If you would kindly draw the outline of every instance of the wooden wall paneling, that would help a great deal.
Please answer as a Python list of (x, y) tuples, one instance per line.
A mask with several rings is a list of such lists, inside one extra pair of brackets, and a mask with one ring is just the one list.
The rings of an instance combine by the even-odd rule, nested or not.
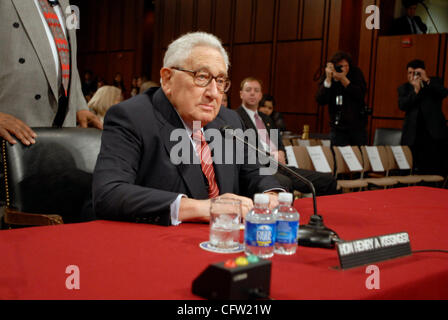
[(270, 66), (272, 46), (269, 44), (252, 44), (248, 45), (235, 45), (233, 48), (233, 56), (231, 77), (232, 85), (230, 91), (231, 96), (232, 108), (235, 108), (239, 106), (241, 102), (239, 93), (240, 89), (240, 84), (243, 79), (247, 77), (252, 76), (259, 78), (263, 83), (263, 93), (266, 93), (270, 86)]
[(315, 94), (317, 90), (317, 82), (313, 81), (316, 70), (320, 67), (322, 42), (321, 40), (314, 40), (310, 41), (306, 41), (287, 43), (278, 43), (277, 46), (278, 51), (277, 55), (276, 68), (275, 96), (280, 112), (295, 112), (317, 114), (317, 104), (315, 100)]
[(234, 38), (234, 43), (247, 43), (251, 41), (252, 37), (251, 38), (252, 30), (251, 28), (253, 20), (252, 18), (253, 4), (252, 0), (236, 0), (235, 20), (234, 18), (235, 23)]
[(106, 45), (106, 50), (121, 50), (123, 47), (123, 31), (124, 23), (123, 18), (124, 6), (127, 3), (119, 0), (109, 0), (108, 2), (109, 10), (108, 15), (109, 13), (109, 22), (107, 25), (108, 31), (108, 38), (107, 36), (108, 41)]
[(215, 13), (215, 20), (214, 31), (217, 37), (221, 39), (223, 43), (230, 43), (231, 39), (231, 27), (233, 23), (234, 19), (232, 17), (232, 6), (235, 1), (225, 0), (216, 0)]
[(212, 32), (212, 23), (214, 16), (212, 11), (213, 9), (213, 1), (207, 0), (198, 0), (197, 3), (197, 24), (196, 29), (200, 31), (208, 32)]
[[(403, 117), (403, 112), (398, 109), (398, 99), (397, 88), (407, 81), (406, 68), (407, 63), (412, 60), (418, 58), (424, 60), (428, 74), (435, 74), (437, 70), (437, 60), (440, 34), (430, 34), (428, 35), (394, 36), (380, 36), (378, 39), (374, 96), (374, 116), (379, 117)], [(412, 42), (412, 47), (408, 48), (402, 48), (402, 38), (410, 38)]]
[(176, 34), (176, 22), (179, 20), (176, 20), (176, 0), (159, 0), (158, 3), (159, 5), (163, 5), (162, 14), (162, 21), (159, 20), (159, 25), (161, 34), (163, 35), (161, 45), (162, 48), (166, 48), (170, 42), (174, 41)]
[[(328, 58), (329, 35), (331, 31), (330, 26), (330, 21), (332, 17), (332, 6), (337, 6), (337, 2), (335, 4), (330, 1), (326, 1), (324, 17), (323, 36), (322, 46), (321, 53), (321, 67), (315, 75), (314, 80), (318, 79), (323, 74), (325, 66), (327, 62)], [(314, 132), (323, 132), (325, 125), (325, 113), (324, 106), (317, 105), (317, 126)], [(339, 23), (336, 27), (339, 28)]]
[(341, 34), (339, 48), (344, 51), (348, 52), (352, 55), (354, 63), (357, 64), (358, 59), (359, 43), (359, 32), (352, 32), (355, 30), (359, 30), (365, 27), (364, 19), (361, 26), (361, 21), (364, 17), (364, 11), (362, 7), (362, 1), (356, 0), (342, 0), (342, 7), (341, 28), (340, 32)]
[(110, 20), (109, 22), (110, 15), (109, 12), (111, 9), (107, 0), (99, 0), (95, 2), (96, 6), (92, 9), (95, 10), (93, 15), (94, 17), (93, 21), (90, 22), (99, 26), (96, 29), (94, 46), (93, 51), (104, 51), (108, 49), (109, 32), (110, 34), (111, 30), (109, 27)]
[(339, 43), (341, 22), (342, 8), (342, 0), (335, 0), (331, 1), (330, 0), (329, 16), (327, 42), (327, 47), (325, 61), (329, 60), (329, 59), (335, 52), (339, 50)]
[(78, 61), (79, 73), (82, 80), (83, 78), (83, 74), (86, 70), (90, 70), (94, 73), (94, 77), (99, 77), (103, 78), (107, 81), (107, 65), (103, 62), (108, 61), (108, 54), (104, 52), (102, 53), (83, 53), (78, 56)]
[(179, 8), (180, 12), (179, 17), (179, 31), (175, 38), (186, 33), (193, 31), (194, 27), (194, 14), (195, 16), (194, 7), (194, 0), (181, 0), (183, 1), (179, 1)]
[(301, 39), (322, 39), (323, 35), (324, 18), (325, 6), (325, 0), (303, 0), (304, 2), (303, 21), (301, 35)]
[[(359, 42), (358, 66), (361, 70), (369, 83), (372, 64), (372, 58), (374, 41), (374, 37), (375, 33), (374, 30), (370, 30), (365, 27), (361, 25), (360, 31)], [(375, 0), (363, 0), (362, 3), (363, 12), (367, 6), (371, 5), (375, 5)], [(367, 16), (364, 14), (364, 23)]]
[[(442, 73), (444, 78), (444, 84), (445, 88), (448, 88), (448, 34), (443, 34), (444, 40), (445, 52), (444, 56), (445, 58), (443, 63), (444, 67), (444, 73)], [(448, 97), (446, 97), (443, 101), (443, 109), (445, 116), (448, 122)]]
[(296, 40), (298, 37), (298, 31), (300, 8), (300, 0), (279, 0), (278, 29), (278, 41), (287, 40)]
[(275, 0), (257, 0), (256, 4), (255, 23), (255, 42), (273, 41), (274, 18), (275, 6)]
[(137, 37), (143, 27), (143, 21), (142, 17), (144, 12), (144, 8), (138, 6), (142, 5), (142, 1), (133, 1), (127, 1), (123, 2), (123, 22), (121, 28), (121, 32), (123, 35), (123, 44), (121, 49), (126, 50), (135, 50), (137, 47), (137, 43), (142, 41)]
[(125, 85), (127, 93), (129, 92), (131, 80), (134, 75), (134, 70), (131, 66), (135, 66), (135, 53), (131, 51), (127, 52), (115, 52), (109, 53), (108, 58), (107, 77), (107, 81), (111, 84), (116, 73), (121, 73), (123, 81)]
[(94, 39), (88, 35), (95, 33), (94, 28), (97, 26), (89, 22), (93, 20), (93, 16), (92, 12), (88, 8), (88, 3), (84, 2), (76, 1), (72, 1), (71, 4), (78, 6), (80, 14), (79, 21), (80, 25), (80, 29), (77, 30), (77, 42), (78, 54), (82, 52), (90, 51), (93, 49)]
[(148, 63), (152, 63), (151, 72), (151, 76), (150, 74), (151, 79), (160, 79), (160, 71), (162, 64), (162, 60), (163, 56), (162, 54), (163, 46), (162, 44), (164, 36), (162, 30), (163, 20), (162, 16), (163, 11), (163, 7), (161, 4), (161, 0), (156, 0), (155, 4), (154, 27), (154, 34), (152, 52), (152, 61), (148, 61), (146, 57), (143, 57), (142, 64)]
[(302, 114), (286, 113), (281, 114), (283, 115), (285, 123), (287, 130), (297, 134), (302, 134), (304, 125), (309, 125), (311, 134), (312, 133), (316, 133), (318, 131), (317, 128), (317, 115)]

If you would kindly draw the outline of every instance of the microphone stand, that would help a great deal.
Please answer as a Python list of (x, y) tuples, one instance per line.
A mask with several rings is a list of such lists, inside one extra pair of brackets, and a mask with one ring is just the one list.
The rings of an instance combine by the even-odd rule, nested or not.
[(323, 222), (323, 217), (317, 213), (316, 194), (314, 186), (310, 181), (285, 165), (277, 161), (267, 152), (263, 151), (252, 145), (240, 137), (234, 134), (233, 129), (229, 126), (223, 126), (220, 130), (224, 136), (226, 130), (232, 131), (230, 134), (236, 139), (254, 150), (259, 154), (267, 157), (285, 171), (297, 178), (308, 186), (312, 194), (313, 202), (313, 213), (308, 224), (306, 225), (300, 225), (298, 233), (298, 244), (302, 246), (326, 248), (334, 248), (336, 242), (340, 242), (340, 239), (336, 232), (326, 227)]

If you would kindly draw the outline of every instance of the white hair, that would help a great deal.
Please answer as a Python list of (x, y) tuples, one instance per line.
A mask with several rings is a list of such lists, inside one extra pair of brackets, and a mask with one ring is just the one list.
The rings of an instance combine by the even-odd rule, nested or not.
[(188, 59), (191, 53), (192, 49), (198, 46), (205, 46), (217, 49), (221, 54), (223, 58), (226, 65), (227, 71), (230, 65), (228, 55), (221, 42), (217, 37), (211, 34), (203, 32), (194, 32), (192, 33), (188, 33), (180, 37), (174, 41), (169, 45), (165, 54), (163, 62), (163, 66), (167, 68), (179, 66), (183, 63)]

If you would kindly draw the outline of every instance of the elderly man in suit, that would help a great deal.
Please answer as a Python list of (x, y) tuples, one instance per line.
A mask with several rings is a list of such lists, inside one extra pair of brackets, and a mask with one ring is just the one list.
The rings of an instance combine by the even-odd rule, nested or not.
[[(281, 189), (281, 185), (271, 175), (260, 175), (260, 166), (256, 163), (228, 161), (216, 161), (232, 152), (235, 161), (235, 142), (229, 150), (225, 142), (217, 143), (221, 136), (219, 129), (228, 124), (236, 129), (244, 127), (234, 110), (221, 107), (222, 95), (229, 90), (228, 69), (229, 63), (227, 54), (221, 43), (215, 36), (200, 31), (182, 36), (169, 45), (164, 58), (163, 67), (160, 71), (161, 88), (154, 88), (110, 108), (105, 118), (101, 149), (93, 177), (93, 201), (96, 215), (103, 218), (167, 225), (175, 225), (183, 221), (209, 221), (210, 199), (220, 195), (241, 200), (243, 216), (252, 208), (252, 196), (259, 192), (269, 192), (272, 207), (278, 203), (276, 191)], [(210, 142), (210, 133), (219, 133)]]
[[(258, 111), (259, 104), (262, 98), (262, 85), (260, 80), (254, 77), (247, 77), (241, 82), (240, 89), (240, 96), (243, 104), (236, 110), (241, 118), (246, 128), (255, 130), (259, 144), (263, 150), (269, 152), (271, 156), (281, 163), (286, 165), (286, 156), (284, 147), (279, 134), (275, 137), (271, 136), (272, 130), (278, 130), (273, 120), (268, 116)], [(303, 169), (292, 168), (290, 168), (309, 180), (314, 185), (317, 195), (329, 195), (337, 193), (337, 182), (331, 174), (315, 172)], [(282, 174), (277, 172), (275, 176), (286, 188), (293, 189), (306, 193), (310, 192), (308, 186), (289, 173)]]
[(405, 112), (405, 116), (402, 133), (402, 145), (409, 145), (412, 150), (416, 172), (424, 174), (439, 174), (444, 175), (448, 173), (448, 130), (442, 108), (442, 100), (448, 96), (448, 89), (445, 89), (440, 79), (436, 77), (429, 77), (427, 74), (424, 61), (416, 59), (409, 62), (407, 68), (408, 82), (401, 85), (398, 89), (398, 105), (400, 109)]
[(71, 14), (68, 0), (31, 0), (27, 1), (19, 0), (1, 0), (0, 5), (0, 72), (0, 136), (12, 143), (17, 143), (16, 138), (26, 145), (33, 144), (36, 138), (36, 133), (29, 127), (60, 127), (64, 126), (73, 127), (78, 123), (83, 127), (90, 125), (102, 129), (102, 123), (88, 109), (82, 93), (76, 60), (76, 32), (75, 28), (66, 27), (67, 11)]

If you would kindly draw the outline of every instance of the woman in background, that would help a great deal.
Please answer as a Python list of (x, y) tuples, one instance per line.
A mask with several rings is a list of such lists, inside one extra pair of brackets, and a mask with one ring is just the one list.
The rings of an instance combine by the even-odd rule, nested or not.
[(118, 88), (114, 86), (106, 86), (99, 88), (90, 100), (88, 104), (89, 109), (99, 117), (102, 122), (107, 111), (111, 106), (116, 104), (122, 101), (123, 99), (122, 91)]
[(286, 131), (286, 126), (282, 117), (281, 113), (274, 110), (275, 105), (276, 105), (274, 97), (268, 94), (264, 94), (261, 101), (260, 101), (258, 110), (271, 117), (271, 118), (274, 122), (276, 126), (280, 131), (281, 132)]

